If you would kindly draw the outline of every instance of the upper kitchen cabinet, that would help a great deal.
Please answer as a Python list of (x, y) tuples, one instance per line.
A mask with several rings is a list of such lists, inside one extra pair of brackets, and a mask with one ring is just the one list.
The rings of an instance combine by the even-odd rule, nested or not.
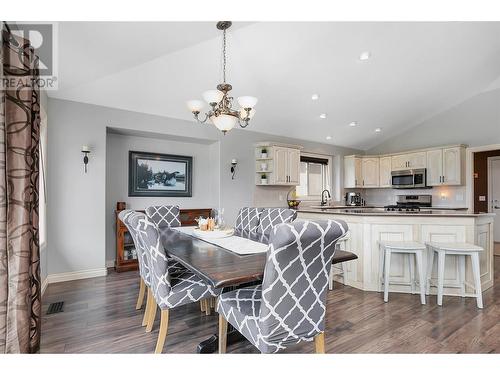
[(264, 142), (266, 143), (259, 143), (256, 147), (256, 185), (284, 185), (291, 186), (300, 184), (300, 146), (278, 144)]
[(461, 146), (454, 147), (451, 147), (427, 151), (427, 183), (429, 186), (448, 185), (462, 185), (464, 176), (463, 172), (465, 164), (465, 147)]
[(357, 156), (346, 156), (344, 159), (344, 188), (362, 188), (362, 182), (363, 178), (362, 173), (362, 158)]
[(379, 187), (379, 157), (367, 157), (362, 159), (362, 186), (366, 188), (375, 187)]
[(411, 153), (403, 154), (392, 156), (392, 163), (391, 161), (393, 171), (409, 169), (417, 169), (426, 168), (426, 152), (415, 152)]
[(390, 156), (384, 156), (379, 158), (379, 187), (391, 187), (391, 182), (392, 184), (391, 178), (392, 166), (391, 168), (392, 163), (392, 159)]

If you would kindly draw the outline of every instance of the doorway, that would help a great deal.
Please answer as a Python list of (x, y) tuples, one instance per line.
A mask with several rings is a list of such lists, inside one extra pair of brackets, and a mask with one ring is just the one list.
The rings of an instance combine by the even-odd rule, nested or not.
[(488, 165), (488, 204), (489, 212), (496, 214), (494, 221), (494, 256), (500, 256), (500, 186), (500, 156), (495, 156), (493, 157), (488, 157), (487, 161)]

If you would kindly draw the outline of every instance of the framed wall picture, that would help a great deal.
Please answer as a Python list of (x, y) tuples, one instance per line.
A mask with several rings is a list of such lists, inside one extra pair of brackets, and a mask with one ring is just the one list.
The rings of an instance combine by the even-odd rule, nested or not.
[(191, 156), (185, 156), (153, 153), (133, 151), (129, 151), (129, 196), (168, 197), (192, 197), (192, 165), (193, 161)]

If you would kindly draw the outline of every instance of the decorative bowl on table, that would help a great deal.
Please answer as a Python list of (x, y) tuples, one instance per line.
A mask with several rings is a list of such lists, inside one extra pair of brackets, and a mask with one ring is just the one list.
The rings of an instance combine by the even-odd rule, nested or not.
[(234, 229), (232, 228), (225, 229), (203, 230), (196, 228), (193, 231), (193, 233), (196, 237), (208, 239), (216, 239), (229, 237), (233, 235), (234, 233)]

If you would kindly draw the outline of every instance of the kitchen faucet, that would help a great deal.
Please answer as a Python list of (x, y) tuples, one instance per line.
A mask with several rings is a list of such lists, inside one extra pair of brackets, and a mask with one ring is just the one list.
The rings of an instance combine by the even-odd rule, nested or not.
[[(321, 206), (325, 206), (327, 203), (327, 199), (332, 197), (331, 196), (329, 190), (326, 189), (322, 191), (321, 196)], [(328, 197), (325, 200), (325, 195), (323, 194), (326, 192)]]

